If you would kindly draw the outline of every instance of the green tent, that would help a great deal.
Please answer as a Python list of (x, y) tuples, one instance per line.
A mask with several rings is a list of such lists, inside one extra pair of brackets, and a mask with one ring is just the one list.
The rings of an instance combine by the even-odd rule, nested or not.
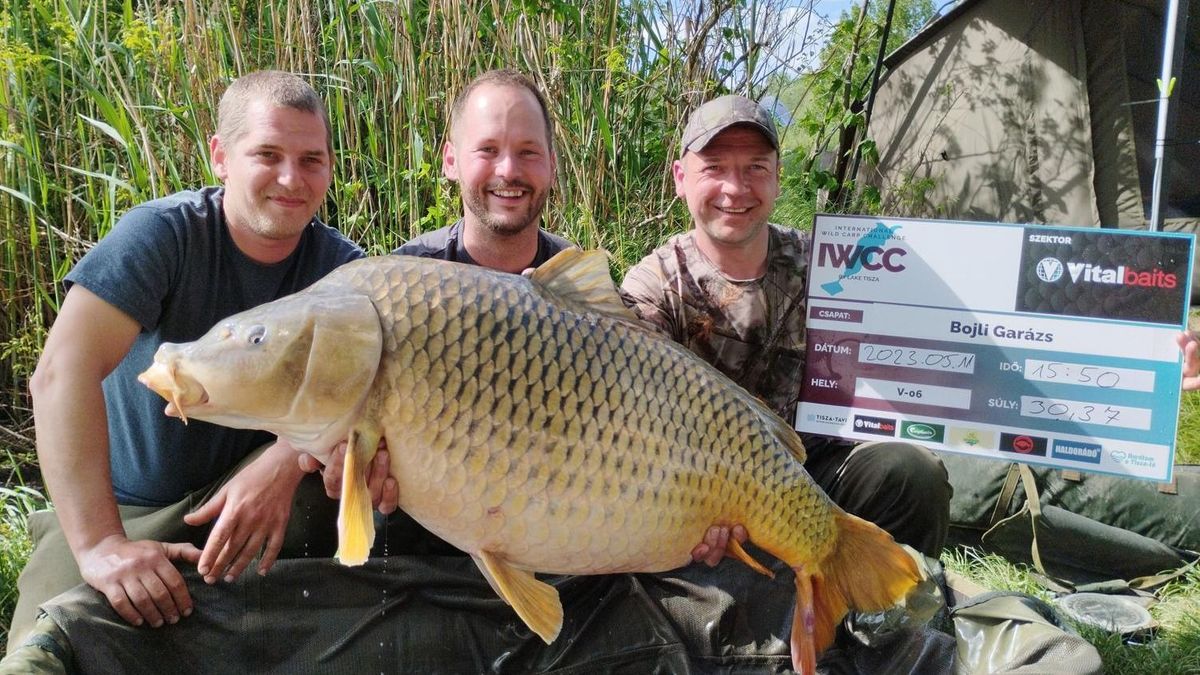
[[(886, 58), (869, 130), (878, 145), (879, 163), (862, 177), (889, 194), (922, 179), (934, 178), (934, 185), (903, 215), (987, 221), (1146, 229), (1150, 219), (1156, 130), (1166, 2), (1159, 0), (964, 0)], [(1164, 230), (1196, 232), (1200, 225), (1200, 80), (1186, 76), (1199, 65), (1200, 20), (1178, 17), (1187, 30), (1177, 42), (1173, 72), (1181, 73), (1170, 100), (1174, 124), (1167, 137), (1167, 189), (1163, 196)]]

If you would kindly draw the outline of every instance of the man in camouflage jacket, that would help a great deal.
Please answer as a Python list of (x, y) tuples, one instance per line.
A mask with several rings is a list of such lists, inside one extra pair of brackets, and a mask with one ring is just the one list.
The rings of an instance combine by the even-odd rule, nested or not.
[[(767, 223), (780, 190), (778, 139), (774, 123), (763, 107), (741, 96), (724, 96), (705, 103), (692, 114), (682, 137), (681, 158), (672, 164), (677, 194), (686, 202), (694, 224), (693, 230), (673, 237), (630, 269), (621, 287), (626, 302), (641, 317), (687, 347), (766, 402), (785, 419), (793, 422), (804, 372), (807, 269), (811, 243), (810, 233)], [(857, 445), (844, 439), (803, 435), (808, 454), (806, 469), (834, 501), (850, 512), (880, 525), (899, 541), (937, 559), (946, 540), (952, 491), (943, 463), (929, 450), (909, 443), (882, 442)], [(714, 562), (722, 552), (729, 532), (716, 528), (693, 555)]]

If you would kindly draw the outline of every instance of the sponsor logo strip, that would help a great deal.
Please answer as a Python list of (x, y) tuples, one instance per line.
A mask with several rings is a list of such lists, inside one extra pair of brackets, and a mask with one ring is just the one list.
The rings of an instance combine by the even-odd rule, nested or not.
[(1030, 456), (1046, 456), (1047, 438), (1021, 434), (1001, 433), (999, 449), (1005, 452), (1010, 452)]
[(854, 430), (860, 433), (884, 436), (894, 437), (896, 433), (897, 427), (896, 420), (894, 419), (860, 415), (855, 415), (854, 420)]
[(1053, 444), (1051, 454), (1052, 458), (1092, 463), (1097, 464), (1101, 463), (1102, 446), (1097, 444), (1056, 439)]

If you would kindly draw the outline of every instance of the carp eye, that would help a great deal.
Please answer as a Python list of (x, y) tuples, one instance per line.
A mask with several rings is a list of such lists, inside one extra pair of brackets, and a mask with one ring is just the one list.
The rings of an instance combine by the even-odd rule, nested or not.
[(249, 344), (257, 346), (263, 344), (266, 340), (266, 327), (261, 325), (257, 325), (250, 328), (247, 333), (247, 341)]

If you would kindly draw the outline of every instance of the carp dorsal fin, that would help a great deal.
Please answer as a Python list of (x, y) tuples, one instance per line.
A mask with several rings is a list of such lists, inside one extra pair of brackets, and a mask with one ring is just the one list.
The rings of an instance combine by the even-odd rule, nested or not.
[(510, 605), (529, 628), (549, 645), (558, 635), (563, 623), (563, 612), (557, 589), (544, 582), (537, 580), (533, 573), (513, 566), (499, 556), (485, 550), (471, 556), (492, 587), (505, 602)]
[(581, 304), (593, 311), (641, 327), (645, 327), (635, 314), (624, 305), (610, 275), (606, 254), (599, 250), (585, 251), (577, 247), (560, 252), (532, 272), (530, 278), (540, 287), (555, 297)]

